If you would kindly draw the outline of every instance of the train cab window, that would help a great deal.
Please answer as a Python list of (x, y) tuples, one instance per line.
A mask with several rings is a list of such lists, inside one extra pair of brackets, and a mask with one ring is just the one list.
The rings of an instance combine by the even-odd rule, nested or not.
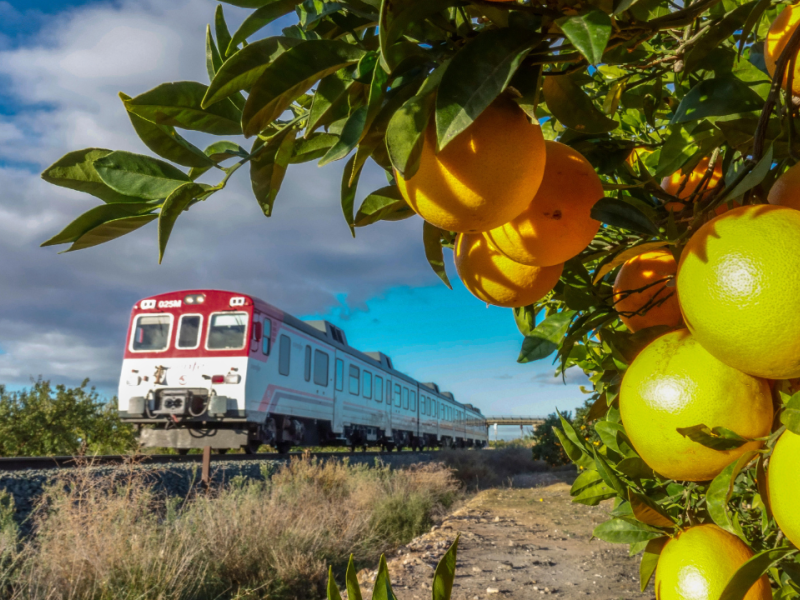
[(170, 334), (172, 319), (172, 315), (141, 315), (137, 318), (131, 342), (131, 350), (137, 352), (157, 352), (166, 350), (169, 344)]
[(355, 395), (359, 395), (360, 375), (360, 369), (354, 365), (349, 365), (349, 393)]
[(394, 406), (399, 407), (401, 406), (401, 388), (400, 384), (395, 384), (394, 387)]
[(269, 318), (265, 318), (263, 323), (262, 342), (262, 353), (269, 356), (271, 347), (271, 331), (272, 333), (271, 321)]
[(290, 372), (291, 344), (291, 341), (289, 337), (281, 334), (279, 342), (279, 373), (282, 375), (288, 376)]
[(248, 315), (245, 313), (229, 313), (215, 313), (211, 315), (209, 326), (208, 337), (206, 344), (208, 350), (234, 350), (244, 348), (246, 340), (246, 333), (248, 322)]
[(402, 389), (402, 406), (405, 410), (409, 408), (409, 392), (408, 388), (404, 387)]
[(411, 411), (416, 411), (416, 392), (412, 390), (410, 393), (410, 396), (409, 407)]
[(305, 349), (304, 376), (305, 381), (311, 381), (312, 362), (312, 349), (308, 344)]
[(375, 378), (375, 393), (374, 398), (376, 402), (383, 402), (383, 378), (376, 375)]
[(180, 318), (176, 347), (179, 349), (195, 349), (199, 347), (202, 315), (182, 315)]
[(362, 394), (364, 398), (368, 399), (372, 399), (372, 373), (368, 371), (364, 370), (363, 373), (362, 390)]
[(335, 387), (337, 391), (343, 391), (343, 370), (344, 364), (342, 359), (336, 359), (335, 366)]
[(328, 386), (328, 378), (329, 356), (328, 354), (320, 350), (315, 350), (314, 355), (314, 384), (326, 387)]

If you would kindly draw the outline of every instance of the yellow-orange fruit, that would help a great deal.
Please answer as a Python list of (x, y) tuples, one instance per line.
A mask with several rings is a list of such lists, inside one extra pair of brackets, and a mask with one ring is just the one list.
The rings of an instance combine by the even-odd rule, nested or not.
[(800, 209), (800, 162), (782, 174), (774, 183), (768, 195), (768, 201), (770, 204), (784, 206), (796, 209)]
[(786, 430), (781, 436), (774, 448), (769, 462), (768, 477), (768, 483), (769, 497), (774, 518), (784, 535), (796, 546), (800, 546), (800, 511), (797, 506), (800, 498), (800, 478), (798, 474), (800, 467), (800, 436)]
[[(680, 170), (662, 180), (661, 187), (668, 193), (682, 199), (687, 199), (695, 192), (705, 176), (711, 159), (705, 156), (688, 175), (682, 174)], [(701, 199), (720, 182), (723, 175), (721, 159), (717, 159), (711, 174), (704, 186), (703, 191), (696, 196), (694, 201)], [(685, 203), (675, 202), (670, 202), (665, 205), (666, 210), (678, 212), (685, 208)], [(724, 204), (716, 209), (716, 214), (720, 214), (728, 209)]]
[[(659, 558), (655, 576), (655, 593), (657, 600), (718, 600), (729, 581), (739, 568), (755, 554), (736, 536), (711, 523), (692, 527), (680, 532), (664, 546)], [(772, 600), (772, 595), (769, 580), (763, 575), (749, 590), (743, 600)]]
[(485, 234), (460, 234), (457, 239), (455, 250), (455, 265), (460, 278), (469, 291), (478, 298), (490, 304), (506, 307), (519, 307), (528, 305), (544, 297), (557, 283), (563, 269), (563, 265), (540, 267), (524, 265), (513, 261), (494, 248)]
[(728, 365), (750, 374), (771, 379), (788, 379), (800, 377), (800, 224), (800, 211), (781, 206), (760, 205), (735, 208), (705, 224), (690, 239), (682, 254), (677, 277), (677, 291), (685, 323), (705, 349)]
[(542, 181), (545, 163), (545, 145), (540, 126), (529, 123), (523, 111), (507, 97), (501, 96), (478, 116), (476, 120), (437, 154), (435, 121), (432, 117), (424, 137), (418, 171), (408, 181), (396, 172), (397, 184), (402, 195), (412, 208), (428, 222), (444, 230), (460, 232), (484, 232), (499, 226), (513, 219), (527, 207)]
[(563, 263), (581, 252), (590, 243), (600, 226), (600, 222), (590, 218), (591, 207), (604, 196), (602, 184), (593, 167), (580, 153), (566, 145), (553, 141), (546, 141), (546, 163), (543, 180), (536, 194), (526, 209), (514, 219), (488, 233), (493, 244), (504, 254), (516, 262), (529, 265), (548, 266)]
[(721, 426), (751, 439), (768, 435), (773, 421), (773, 406), (769, 386), (766, 380), (751, 376), (726, 365), (708, 353), (685, 328), (659, 337), (642, 350), (627, 369), (621, 386), (619, 403), (621, 416), (627, 434), (638, 454), (655, 471), (666, 478), (689, 481), (706, 481), (712, 479), (745, 452), (760, 448), (762, 442), (749, 442), (737, 448), (723, 451), (709, 448), (680, 434), (677, 430), (703, 424), (711, 428)]
[[(789, 5), (782, 11), (770, 26), (764, 46), (764, 58), (767, 69), (771, 77), (775, 77), (776, 64), (782, 52), (800, 21), (800, 8), (796, 5)], [(793, 77), (792, 90), (794, 94), (800, 94), (800, 61), (796, 61)], [(788, 89), (788, 65), (783, 84), (784, 89)]]
[[(660, 325), (676, 327), (683, 322), (674, 285), (677, 266), (671, 251), (660, 249), (636, 256), (625, 262), (618, 273), (613, 287), (615, 308), (620, 314), (620, 318), (632, 333), (645, 328)], [(643, 290), (636, 293), (632, 290)]]

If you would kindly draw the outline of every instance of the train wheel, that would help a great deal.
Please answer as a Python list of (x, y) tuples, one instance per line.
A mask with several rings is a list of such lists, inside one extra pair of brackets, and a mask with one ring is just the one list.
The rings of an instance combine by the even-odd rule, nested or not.
[(216, 448), (218, 449), (213, 449), (214, 452), (218, 454), (223, 454), (223, 455), (227, 453), (229, 449), (227, 448)]
[(182, 456), (187, 455), (188, 455), (189, 451), (189, 449), (185, 448), (178, 448), (177, 450), (177, 454)]
[(256, 440), (253, 440), (242, 446), (242, 450), (243, 450), (245, 454), (256, 454), (261, 446), (260, 442)]
[(276, 445), (277, 452), (280, 454), (287, 454), (289, 451), (291, 447), (291, 442), (284, 441), (282, 442), (278, 442)]

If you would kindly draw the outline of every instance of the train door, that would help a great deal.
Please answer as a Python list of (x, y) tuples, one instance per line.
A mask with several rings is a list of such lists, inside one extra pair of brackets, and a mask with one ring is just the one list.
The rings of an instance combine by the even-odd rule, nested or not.
[(344, 354), (336, 350), (335, 353), (334, 379), (332, 431), (338, 434), (343, 433), (344, 407), (344, 403), (346, 394), (345, 389), (345, 365)]
[(393, 384), (391, 378), (387, 377), (386, 381), (385, 400), (385, 413), (386, 417), (385, 424), (386, 422), (385, 428), (386, 436), (391, 438), (393, 425), (392, 415), (393, 393), (392, 395)]

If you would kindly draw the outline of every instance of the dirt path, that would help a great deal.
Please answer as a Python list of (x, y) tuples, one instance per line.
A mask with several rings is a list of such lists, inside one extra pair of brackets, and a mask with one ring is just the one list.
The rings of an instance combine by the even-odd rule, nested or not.
[[(654, 594), (639, 592), (638, 557), (628, 558), (626, 546), (609, 544), (596, 539), (590, 541), (592, 528), (607, 518), (608, 504), (592, 508), (571, 503), (568, 484), (558, 483), (544, 487), (521, 489), (498, 489), (481, 492), (431, 532), (416, 539), (388, 560), (394, 591), (400, 600), (429, 600), (434, 566), (457, 534), (461, 533), (453, 600), (500, 599), (528, 599), (542, 595), (555, 595), (565, 599), (591, 597), (595, 600), (652, 599)], [(365, 570), (359, 574), (362, 581), (374, 581), (375, 572)]]

